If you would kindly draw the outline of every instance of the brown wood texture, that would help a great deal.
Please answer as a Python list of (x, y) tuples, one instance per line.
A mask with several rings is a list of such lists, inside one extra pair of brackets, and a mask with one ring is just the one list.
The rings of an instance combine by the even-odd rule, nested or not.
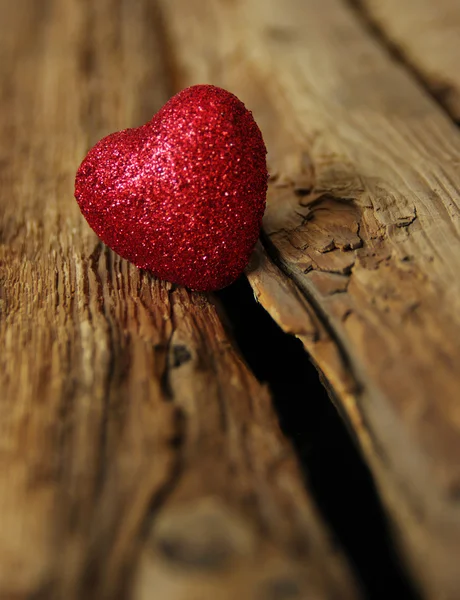
[(405, 0), (401, 3), (396, 0), (353, 0), (364, 8), (371, 23), (379, 29), (383, 36), (404, 58), (407, 62), (422, 78), (427, 84), (432, 92), (457, 120), (460, 120), (460, 3), (456, 0)]
[(253, 111), (268, 142), (271, 179), (264, 229), (264, 250), (260, 248), (248, 272), (257, 297), (284, 329), (300, 337), (327, 380), (341, 410), (356, 433), (393, 522), (395, 537), (424, 597), (436, 599), (457, 599), (459, 594), (460, 518), (460, 391), (458, 366), (460, 359), (460, 133), (403, 63), (398, 64), (353, 6), (339, 0), (248, 0), (244, 2), (161, 0), (177, 87), (205, 81), (232, 89)]
[(167, 600), (322, 598), (356, 598), (360, 596), (338, 548), (332, 544), (306, 491), (292, 449), (280, 432), (267, 389), (258, 383), (240, 357), (219, 318), (220, 309), (211, 298), (161, 282), (121, 260), (100, 243), (84, 221), (73, 198), (73, 180), (77, 166), (91, 144), (110, 131), (144, 123), (172, 93), (161, 19), (152, 1), (2, 0), (0, 5), (0, 411), (0, 597), (9, 600), (31, 599), (124, 598)]

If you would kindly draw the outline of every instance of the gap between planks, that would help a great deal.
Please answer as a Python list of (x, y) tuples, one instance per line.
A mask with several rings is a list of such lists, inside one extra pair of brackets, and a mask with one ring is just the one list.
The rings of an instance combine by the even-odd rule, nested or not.
[(384, 43), (413, 71), (430, 92), (449, 113), (453, 119), (460, 123), (460, 72), (458, 68), (458, 62), (460, 55), (460, 8), (457, 0), (406, 0), (403, 4), (393, 0), (382, 2), (378, 0), (349, 0), (356, 6), (361, 15), (381, 38)]

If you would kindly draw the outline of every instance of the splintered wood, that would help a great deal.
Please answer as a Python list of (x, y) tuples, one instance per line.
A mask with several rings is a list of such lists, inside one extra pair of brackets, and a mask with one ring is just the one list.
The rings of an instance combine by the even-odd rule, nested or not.
[(259, 248), (260, 265), (252, 266), (248, 276), (260, 301), (286, 330), (299, 336), (330, 383), (359, 440), (382, 497), (395, 525), (395, 537), (425, 597), (458, 599), (460, 542), (460, 404), (459, 365), (460, 357), (460, 132), (403, 65), (398, 64), (353, 6), (339, 0), (257, 0), (229, 3), (184, 0), (161, 2), (183, 86), (205, 80), (233, 90), (253, 111), (267, 142), (272, 176), (264, 228), (265, 253)]

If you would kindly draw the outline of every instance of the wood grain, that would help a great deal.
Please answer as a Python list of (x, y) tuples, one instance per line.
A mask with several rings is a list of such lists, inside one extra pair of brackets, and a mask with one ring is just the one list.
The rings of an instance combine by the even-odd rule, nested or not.
[(420, 76), (435, 96), (447, 109), (455, 119), (460, 120), (460, 71), (458, 67), (460, 56), (460, 3), (456, 0), (406, 0), (402, 3), (395, 0), (355, 0), (372, 24), (378, 28), (382, 35), (404, 58), (407, 62)]
[(405, 67), (396, 62), (349, 5), (339, 0), (250, 0), (243, 2), (161, 1), (176, 62), (176, 75), (181, 86), (206, 81), (227, 87), (241, 97), (254, 112), (266, 138), (272, 174), (267, 212), (264, 224), (266, 254), (256, 258), (249, 275), (258, 298), (285, 329), (299, 336), (328, 380), (340, 406), (357, 435), (393, 522), (395, 536), (424, 598), (456, 599), (460, 588), (458, 557), (460, 553), (460, 428), (458, 364), (460, 360), (460, 195), (460, 133)]
[(0, 597), (7, 599), (137, 598), (146, 599), (356, 598), (360, 596), (339, 550), (332, 544), (305, 488), (292, 449), (280, 432), (267, 389), (256, 381), (236, 351), (212, 298), (162, 283), (115, 256), (90, 231), (72, 198), (74, 173), (88, 146), (110, 131), (143, 123), (170, 96), (170, 77), (161, 18), (151, 0), (120, 1), (2, 0), (0, 7), (0, 345)]

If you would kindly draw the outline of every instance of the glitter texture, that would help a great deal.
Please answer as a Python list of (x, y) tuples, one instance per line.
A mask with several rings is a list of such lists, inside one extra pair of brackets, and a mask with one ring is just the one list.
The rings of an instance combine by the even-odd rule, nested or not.
[(261, 133), (251, 114), (237, 97), (223, 89), (208, 85), (198, 85), (186, 89), (175, 96), (146, 124), (136, 129), (129, 129), (107, 136), (90, 150), (77, 172), (75, 196), (85, 218), (101, 240), (121, 256), (161, 278), (196, 290), (209, 291), (227, 286), (239, 276), (247, 264), (259, 234), (265, 206), (267, 186), (266, 150)]

